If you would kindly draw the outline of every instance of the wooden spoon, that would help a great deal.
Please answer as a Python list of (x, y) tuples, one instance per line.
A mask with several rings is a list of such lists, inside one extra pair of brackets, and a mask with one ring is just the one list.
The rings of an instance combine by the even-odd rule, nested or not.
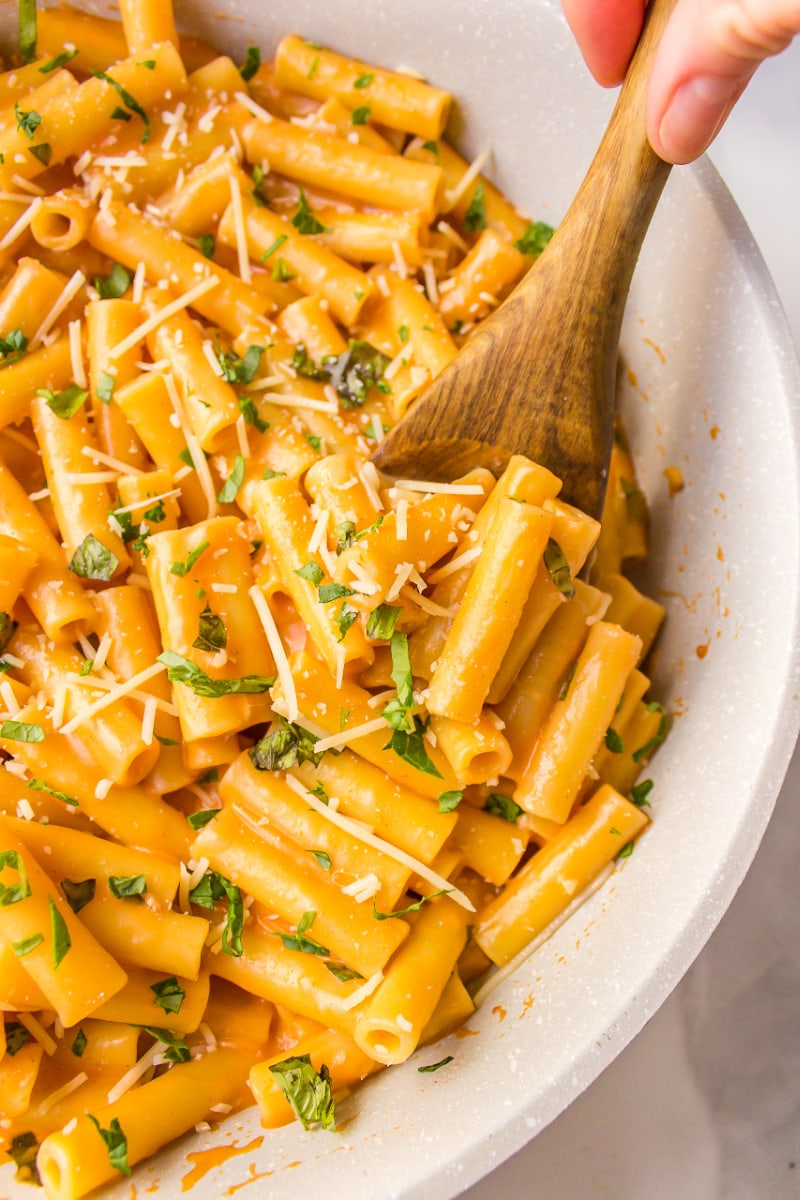
[(507, 300), (480, 326), (452, 362), (383, 441), (373, 458), (380, 470), (392, 476), (451, 480), (475, 466), (487, 466), (498, 474), (512, 453), (523, 454), (548, 467), (563, 480), (562, 497), (596, 517), (601, 512), (612, 442), (618, 342), (625, 303), (639, 250), (671, 167), (654, 153), (645, 134), (644, 99), (650, 64), (675, 0), (650, 0), (645, 27), (603, 139), (579, 191), (545, 251)]

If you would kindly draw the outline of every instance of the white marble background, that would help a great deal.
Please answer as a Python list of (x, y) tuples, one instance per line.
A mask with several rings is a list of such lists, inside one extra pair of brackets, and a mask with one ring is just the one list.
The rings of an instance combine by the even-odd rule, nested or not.
[[(730, 910), (687, 976), (645, 1029), (588, 1091), (526, 1148), (464, 1194), (462, 1200), (648, 1200), (798, 1200), (800, 1196), (800, 750), (798, 746), (760, 851)], [(748, 222), (778, 287), (796, 342), (800, 347), (800, 38), (788, 52), (762, 67), (710, 154)]]

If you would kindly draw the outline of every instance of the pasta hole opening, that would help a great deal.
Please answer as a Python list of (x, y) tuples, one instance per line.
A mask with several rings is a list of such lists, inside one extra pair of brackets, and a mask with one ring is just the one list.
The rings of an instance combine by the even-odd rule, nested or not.
[(507, 765), (508, 759), (494, 751), (487, 751), (471, 758), (464, 774), (466, 783), (478, 783), (501, 773), (502, 768)]
[(36, 1161), (36, 1166), (43, 1186), (48, 1196), (52, 1196), (57, 1200), (61, 1200), (69, 1194), (67, 1184), (57, 1152), (50, 1148), (39, 1151)]
[(51, 209), (39, 214), (32, 223), (31, 229), (36, 240), (42, 247), (59, 250), (64, 250), (74, 248), (82, 238), (83, 232), (78, 223), (69, 216), (56, 210)]

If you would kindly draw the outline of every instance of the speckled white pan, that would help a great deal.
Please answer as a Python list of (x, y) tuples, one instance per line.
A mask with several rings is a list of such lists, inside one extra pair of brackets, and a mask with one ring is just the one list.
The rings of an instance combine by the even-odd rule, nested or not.
[[(723, 914), (755, 853), (790, 755), (798, 725), (798, 367), (779, 303), (744, 223), (713, 170), (706, 164), (672, 173), (634, 281), (623, 341), (626, 366), (622, 402), (644, 489), (651, 500), (653, 557), (645, 581), (668, 606), (668, 624), (660, 645), (654, 690), (676, 716), (670, 738), (654, 762), (654, 823), (633, 856), (559, 933), (496, 993), (463, 1033), (373, 1080), (340, 1107), (340, 1132), (261, 1131), (254, 1111), (238, 1116), (209, 1135), (188, 1138), (138, 1170), (136, 1194), (175, 1198), (188, 1171), (210, 1165), (202, 1150), (223, 1144), (238, 1151), (195, 1183), (193, 1200), (224, 1196), (358, 1200), (421, 1197), (444, 1200), (476, 1180), (553, 1119), (622, 1050), (678, 982)], [(183, 26), (242, 57), (247, 42), (259, 42), (267, 55), (280, 34), (292, 31), (386, 65), (410, 64), (458, 97), (452, 134), (468, 156), (493, 146), (492, 176), (530, 214), (556, 223), (570, 200), (599, 137), (611, 100), (588, 79), (555, 3), (538, 0), (215, 0), (179, 6)], [(670, 500), (663, 469), (674, 464), (683, 472), (686, 489)], [(419, 1075), (416, 1067), (449, 1054), (455, 1061), (434, 1075)], [(31, 1189), (13, 1186), (3, 1171), (0, 1195), (30, 1200)], [(129, 1199), (132, 1187), (126, 1181), (106, 1194)]]

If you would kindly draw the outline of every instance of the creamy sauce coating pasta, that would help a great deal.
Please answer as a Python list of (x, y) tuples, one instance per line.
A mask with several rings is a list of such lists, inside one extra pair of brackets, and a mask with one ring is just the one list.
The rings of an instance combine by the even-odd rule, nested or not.
[(177, 32), (169, 4), (120, 0), (120, 21), (21, 5), (20, 46), (0, 74), (0, 1052), (0, 1151), (22, 1179), (41, 1182), (49, 1198), (73, 1200), (118, 1179), (171, 1140), (255, 1102), (263, 1125), (336, 1126), (336, 1095), (458, 1028), (486, 993), (631, 852), (646, 824), (650, 782), (639, 775), (666, 732), (664, 709), (649, 697), (646, 659), (664, 612), (623, 574), (647, 553), (647, 513), (623, 430), (618, 428), (602, 523), (565, 504), (553, 473), (517, 455), (498, 479), (480, 468), (448, 483), (381, 477), (369, 454), (540, 254), (552, 231), (525, 216), (484, 176), (485, 154), (468, 164), (445, 139), (453, 97), (426, 81), (287, 35), (268, 62), (254, 46), (241, 64)]

